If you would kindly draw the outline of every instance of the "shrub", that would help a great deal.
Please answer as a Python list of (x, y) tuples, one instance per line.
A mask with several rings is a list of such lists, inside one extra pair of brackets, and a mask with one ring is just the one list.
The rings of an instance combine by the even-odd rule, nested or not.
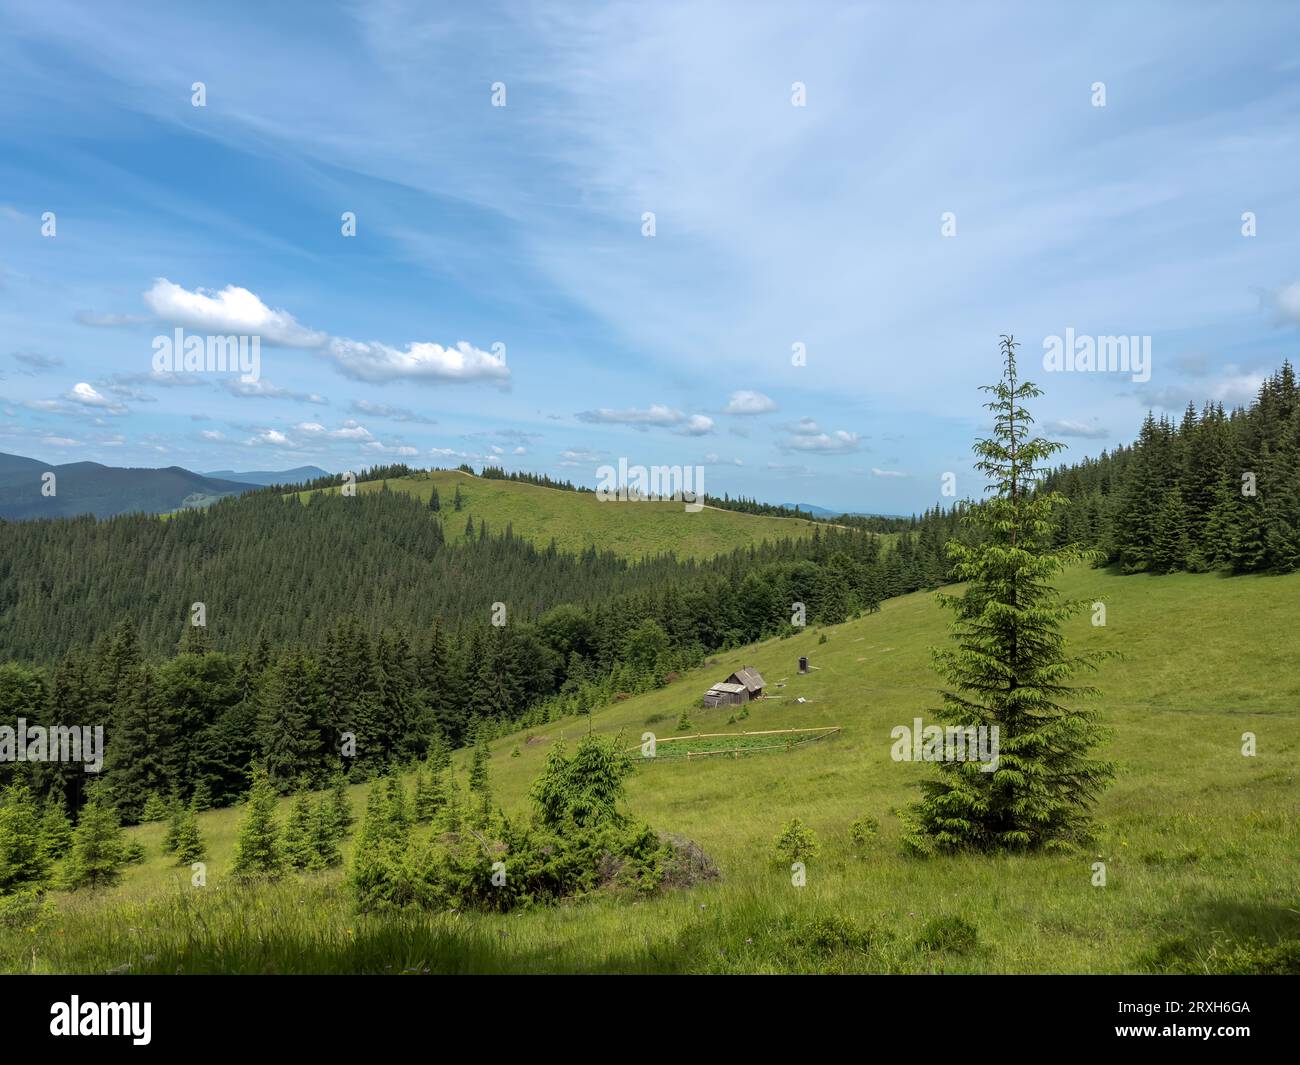
[(976, 927), (964, 918), (957, 915), (942, 915), (927, 921), (916, 941), (918, 949), (929, 951), (946, 951), (958, 954), (968, 953), (976, 947), (978, 937)]
[(850, 826), (850, 837), (854, 846), (864, 850), (874, 842), (879, 833), (880, 824), (876, 818), (867, 815), (853, 821)]
[(819, 852), (819, 845), (815, 835), (798, 817), (788, 821), (774, 841), (774, 854), (778, 863), (787, 865), (794, 862), (805, 861), (816, 856)]
[(55, 916), (56, 910), (54, 903), (46, 898), (43, 890), (28, 887), (7, 895), (0, 895), (0, 926), (13, 929), (39, 928)]

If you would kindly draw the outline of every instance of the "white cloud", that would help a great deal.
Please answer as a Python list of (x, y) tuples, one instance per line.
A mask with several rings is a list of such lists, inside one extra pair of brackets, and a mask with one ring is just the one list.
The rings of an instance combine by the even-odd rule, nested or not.
[(365, 449), (378, 452), (393, 454), (404, 456), (414, 456), (419, 453), (418, 449), (409, 445), (400, 445), (388, 446), (377, 440), (372, 440), (362, 445)]
[(493, 381), (500, 387), (508, 387), (511, 377), (504, 355), (498, 356), (461, 341), (454, 347), (444, 347), (436, 343), (412, 342), (403, 350), (377, 342), (359, 342), (344, 338), (332, 338), (324, 350), (343, 374), (354, 379), (375, 383), (384, 383), (400, 379), (440, 381), (450, 383), (465, 383), (477, 381)]
[(559, 456), (560, 460), (558, 464), (563, 467), (582, 467), (600, 464), (605, 457), (604, 452), (578, 448), (561, 451)]
[(56, 436), (45, 436), (40, 439), (43, 444), (56, 447), (65, 447), (80, 446), (80, 442), (71, 438)]
[(815, 476), (815, 471), (805, 465), (794, 465), (769, 462), (765, 465), (766, 470), (778, 476), (791, 476), (803, 478), (810, 478)]
[[(114, 415), (121, 415), (127, 413), (128, 408), (120, 402), (104, 395), (87, 382), (78, 382), (63, 398), (81, 408), (86, 408)], [(42, 404), (45, 409), (53, 411), (67, 411), (67, 408), (55, 401), (35, 401)]]
[(692, 436), (706, 435), (712, 431), (714, 426), (713, 420), (706, 416), (697, 414), (690, 417), (678, 432), (683, 435)]
[(774, 411), (778, 409), (776, 404), (771, 398), (760, 392), (749, 390), (740, 390), (732, 393), (724, 412), (733, 415), (752, 415)]
[(297, 446), (286, 434), (274, 429), (266, 429), (246, 441), (247, 446), (258, 446), (267, 445), (279, 447), (292, 448)]
[(361, 399), (352, 401), (351, 410), (355, 412), (402, 422), (414, 422), (428, 424), (436, 424), (436, 419), (418, 413), (405, 408), (396, 407)]
[(144, 302), (158, 318), (173, 324), (199, 329), (211, 334), (260, 336), (264, 343), (291, 347), (316, 348), (327, 342), (327, 334), (305, 328), (287, 311), (270, 309), (260, 298), (245, 288), (229, 285), (218, 291), (199, 288), (191, 292), (163, 278), (158, 278), (151, 289), (144, 294)]
[(647, 408), (631, 408), (620, 410), (602, 408), (577, 412), (576, 417), (581, 421), (592, 424), (607, 424), (626, 425), (644, 431), (651, 427), (674, 427), (678, 435), (699, 436), (713, 432), (714, 424), (713, 418), (700, 414), (688, 415), (677, 409), (661, 404), (653, 404)]
[(860, 445), (859, 433), (842, 430), (837, 430), (832, 433), (818, 432), (806, 432), (798, 433), (778, 442), (781, 449), (811, 453), (836, 454), (856, 452)]
[(221, 431), (215, 430), (202, 430), (201, 435), (203, 438), (211, 441), (221, 441), (225, 440), (225, 436)]
[(1264, 381), (1264, 374), (1244, 370), (1234, 365), (1224, 367), (1225, 373), (1213, 380), (1199, 380), (1193, 388), (1178, 383), (1157, 388), (1145, 384), (1136, 389), (1137, 396), (1144, 405), (1170, 411), (1181, 411), (1190, 402), (1199, 407), (1206, 401), (1221, 403), (1226, 407), (1245, 406), (1255, 399)]
[(1265, 302), (1271, 305), (1276, 315), (1281, 321), (1300, 326), (1300, 280), (1266, 294)]
[(278, 386), (263, 378), (253, 381), (245, 381), (236, 377), (222, 378), (222, 384), (229, 393), (235, 396), (249, 398), (284, 399), (296, 402), (310, 403), (320, 405), (328, 405), (328, 399), (316, 393), (304, 393)]
[(872, 475), (881, 478), (902, 478), (908, 476), (904, 472), (885, 470), (873, 467), (871, 470)]
[(1105, 439), (1109, 434), (1108, 430), (1096, 424), (1067, 419), (1046, 422), (1045, 427), (1046, 431), (1054, 435), (1090, 439)]
[(581, 421), (596, 424), (623, 424), (641, 427), (652, 426), (669, 426), (678, 425), (687, 417), (680, 411), (662, 404), (653, 404), (647, 409), (630, 408), (622, 411), (605, 408), (578, 412), (576, 416)]

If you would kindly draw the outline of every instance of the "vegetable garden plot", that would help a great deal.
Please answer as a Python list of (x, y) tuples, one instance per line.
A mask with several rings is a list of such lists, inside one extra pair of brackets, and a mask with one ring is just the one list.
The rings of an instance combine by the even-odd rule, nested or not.
[(823, 740), (842, 731), (842, 726), (825, 726), (821, 727), (729, 733), (709, 733), (696, 735), (655, 738), (653, 745), (648, 741), (628, 749), (641, 755), (641, 761), (660, 761), (687, 762), (698, 759), (716, 757), (739, 757), (762, 752), (788, 750)]

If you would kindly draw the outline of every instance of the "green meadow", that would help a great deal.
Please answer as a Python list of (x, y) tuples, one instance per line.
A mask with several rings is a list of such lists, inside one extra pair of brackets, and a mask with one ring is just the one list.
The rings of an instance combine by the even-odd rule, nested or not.
[[(442, 470), (416, 476), (357, 483), (358, 492), (381, 491), (385, 483), (389, 491), (405, 493), (427, 503), (435, 486), (440, 496), (440, 515), (448, 542), (463, 539), (468, 519), (485, 522), (493, 535), (510, 525), (516, 535), (544, 548), (554, 541), (558, 550), (575, 554), (592, 547), (632, 559), (672, 552), (679, 558), (705, 559), (767, 540), (797, 539), (813, 535), (813, 521), (757, 515), (709, 507), (687, 515), (682, 502), (601, 502), (590, 492), (573, 492), (512, 481), (480, 478), (455, 470)], [(458, 486), (464, 508), (457, 513), (452, 506)]]
[[(1093, 678), (1117, 776), (1096, 807), (1096, 843), (1075, 855), (904, 857), (898, 813), (933, 767), (891, 759), (891, 729), (920, 717), (933, 724), (937, 684), (928, 649), (945, 641), (948, 618), (928, 592), (886, 601), (879, 613), (726, 654), (659, 690), (494, 742), (490, 767), (493, 792), (508, 812), (526, 809), (528, 787), (553, 744), (592, 728), (638, 745), (647, 731), (659, 736), (837, 726), (843, 730), (826, 740), (742, 756), (642, 761), (629, 783), (627, 807), (659, 831), (693, 839), (716, 862), (720, 878), (637, 902), (607, 897), (504, 916), (456, 912), (395, 918), (357, 917), (351, 907), (344, 868), (244, 889), (227, 878), (240, 811), (214, 810), (199, 817), (210, 851), (205, 888), (160, 853), (161, 823), (130, 830), (149, 856), (103, 893), (54, 894), (50, 913), (26, 927), (0, 930), (0, 971), (25, 973), (78, 972), (562, 972), (1175, 973), (1300, 971), (1300, 642), (1300, 576), (1226, 578), (1214, 575), (1124, 576), (1074, 569), (1061, 582), (1067, 595), (1106, 604), (1104, 627), (1084, 612), (1069, 629), (1072, 648), (1120, 651)], [(737, 708), (700, 709), (704, 689), (741, 664), (759, 668), (770, 693), (732, 724)], [(801, 888), (772, 856), (772, 840), (791, 817), (802, 818), (820, 841)], [(467, 479), (471, 513), (492, 523), (498, 494), (547, 489)], [(850, 824), (863, 816), (879, 821), (879, 834), (861, 846), (851, 838)], [(450, 474), (436, 476), (445, 505), (452, 494)], [(1243, 756), (1244, 733), (1254, 734), (1257, 753)], [(364, 808), (364, 787), (351, 792), (357, 815)], [(800, 655), (809, 656), (812, 672), (796, 672)], [(620, 512), (591, 500), (594, 515)], [(1104, 863), (1105, 886), (1096, 886), (1096, 863)], [(524, 509), (512, 504), (517, 532)], [(462, 784), (467, 752), (457, 754)], [(684, 710), (692, 728), (677, 731)]]

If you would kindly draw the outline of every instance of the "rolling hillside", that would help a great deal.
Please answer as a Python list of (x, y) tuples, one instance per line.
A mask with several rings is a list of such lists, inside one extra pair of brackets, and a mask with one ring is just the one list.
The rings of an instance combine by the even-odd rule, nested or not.
[[(426, 502), (436, 486), (441, 502), (440, 515), (449, 543), (464, 537), (467, 518), (486, 522), (491, 532), (499, 532), (511, 523), (514, 533), (544, 548), (554, 539), (558, 549), (576, 553), (590, 547), (612, 551), (626, 559), (675, 552), (679, 558), (707, 558), (763, 541), (810, 536), (816, 524), (807, 520), (754, 515), (708, 507), (697, 513), (686, 513), (681, 502), (600, 502), (593, 493), (564, 491), (513, 481), (480, 478), (458, 471), (435, 471), (420, 476), (357, 484), (358, 492), (381, 491), (385, 483), (390, 491), (406, 493)], [(459, 513), (452, 508), (457, 486), (462, 494), (463, 508)]]
[[(1300, 577), (1120, 577), (1092, 570), (1070, 572), (1062, 584), (1067, 594), (1108, 603), (1107, 626), (1096, 629), (1082, 616), (1069, 629), (1076, 648), (1120, 650), (1095, 677), (1118, 776), (1098, 805), (1096, 848), (1076, 855), (912, 859), (900, 856), (898, 810), (931, 767), (892, 760), (890, 730), (919, 716), (932, 723), (937, 683), (927, 649), (945, 640), (947, 618), (927, 592), (891, 600), (875, 615), (734, 652), (660, 690), (597, 711), (591, 724), (637, 745), (646, 731), (674, 737), (682, 710), (690, 711), (694, 733), (836, 725), (841, 735), (788, 752), (641, 764), (629, 786), (629, 807), (657, 828), (695, 839), (720, 867), (722, 880), (632, 905), (608, 900), (499, 918), (465, 913), (385, 921), (352, 915), (342, 871), (299, 877), (248, 894), (225, 883), (239, 812), (214, 810), (200, 817), (211, 851), (208, 887), (196, 889), (158, 853), (161, 824), (132, 830), (150, 856), (105, 895), (57, 896), (58, 914), (38, 929), (0, 931), (0, 967), (10, 971), (558, 971), (1173, 972), (1294, 970), (1300, 963), (1300, 770), (1300, 658), (1290, 634), (1300, 622)], [(555, 741), (585, 732), (588, 720), (572, 718), (493, 743), (490, 769), (494, 794), (508, 811), (523, 810), (529, 785)], [(762, 671), (771, 697), (750, 705), (748, 718), (728, 725), (732, 709), (699, 710), (701, 691), (743, 663)], [(822, 841), (802, 889), (770, 858), (771, 840), (789, 818), (798, 816)], [(849, 839), (849, 823), (865, 814), (880, 819), (880, 837), (859, 854)], [(975, 941), (935, 940), (930, 922), (957, 917), (974, 927)], [(1258, 737), (1255, 757), (1241, 754), (1245, 731)], [(1097, 860), (1106, 863), (1106, 887), (1091, 884)], [(797, 675), (798, 656), (809, 655), (814, 672)], [(358, 786), (352, 799), (359, 814), (365, 797)]]

